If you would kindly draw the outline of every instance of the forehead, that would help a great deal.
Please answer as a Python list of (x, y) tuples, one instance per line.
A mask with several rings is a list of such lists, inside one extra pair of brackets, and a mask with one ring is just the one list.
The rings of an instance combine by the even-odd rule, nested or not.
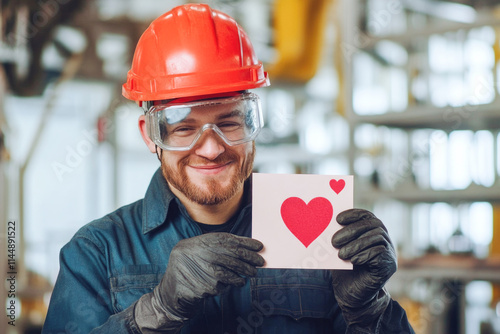
[(177, 119), (177, 122), (189, 120), (190, 121), (195, 121), (206, 122), (218, 119), (218, 118), (225, 117), (237, 116), (243, 109), (245, 102), (240, 100), (221, 103), (216, 102), (218, 101), (202, 101), (191, 104), (168, 105), (165, 111), (167, 117), (172, 116)]
[(232, 92), (213, 94), (205, 95), (190, 97), (182, 97), (166, 100), (161, 100), (149, 101), (150, 105), (166, 105), (175, 103), (179, 104), (184, 103), (194, 103), (198, 102), (222, 99), (238, 97), (244, 96), (250, 93), (246, 91), (238, 91), (236, 92)]

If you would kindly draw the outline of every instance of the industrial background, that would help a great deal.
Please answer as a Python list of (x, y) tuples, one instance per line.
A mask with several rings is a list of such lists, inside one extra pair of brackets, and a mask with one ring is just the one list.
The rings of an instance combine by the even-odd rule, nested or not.
[[(355, 206), (373, 210), (385, 223), (398, 250), (399, 269), (387, 285), (393, 297), (404, 306), (417, 333), (456, 334), (500, 333), (500, 20), (500, 5), (495, 0), (210, 0), (202, 1), (233, 16), (246, 30), (271, 79), (271, 87), (257, 91), (262, 98), (266, 124), (257, 141), (256, 173), (353, 174), (355, 181)], [(6, 305), (0, 319), (0, 334), (39, 333), (58, 271), (58, 251), (81, 226), (143, 196), (150, 179), (159, 164), (143, 143), (136, 125), (141, 109), (121, 96), (121, 85), (125, 80), (137, 40), (151, 21), (167, 10), (189, 1), (173, 0), (0, 0), (0, 269), (0, 305)], [(11, 283), (15, 283), (15, 327), (10, 324), (9, 310)]]

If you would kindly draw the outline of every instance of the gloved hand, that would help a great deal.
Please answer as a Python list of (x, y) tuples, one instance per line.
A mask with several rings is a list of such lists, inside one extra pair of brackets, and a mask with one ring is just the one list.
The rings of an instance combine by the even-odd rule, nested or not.
[(332, 236), (332, 245), (339, 250), (339, 258), (352, 261), (353, 270), (332, 270), (334, 294), (347, 323), (350, 327), (369, 329), (370, 333), (374, 333), (380, 319), (391, 299), (384, 286), (387, 281), (395, 272), (397, 268), (396, 254), (384, 224), (370, 211), (359, 209), (351, 209), (340, 213), (337, 217), (338, 224), (345, 226)]
[(230, 286), (243, 286), (246, 282), (244, 276), (255, 276), (257, 272), (256, 266), (264, 265), (264, 259), (257, 252), (263, 248), (262, 243), (254, 239), (237, 236), (227, 233), (209, 233), (203, 235), (182, 240), (172, 249), (166, 271), (160, 283), (152, 292), (141, 297), (135, 305), (134, 315), (136, 324), (143, 334), (161, 331), (165, 333), (175, 333), (182, 327), (183, 323), (196, 313), (202, 300), (207, 297), (220, 294)]

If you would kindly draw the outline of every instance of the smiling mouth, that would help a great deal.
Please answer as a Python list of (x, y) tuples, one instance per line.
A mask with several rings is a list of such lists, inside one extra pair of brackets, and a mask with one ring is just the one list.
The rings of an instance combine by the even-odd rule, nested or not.
[(196, 165), (188, 166), (198, 171), (199, 172), (207, 174), (215, 174), (222, 171), (223, 170), (231, 164), (232, 164), (232, 161), (220, 164), (202, 165)]

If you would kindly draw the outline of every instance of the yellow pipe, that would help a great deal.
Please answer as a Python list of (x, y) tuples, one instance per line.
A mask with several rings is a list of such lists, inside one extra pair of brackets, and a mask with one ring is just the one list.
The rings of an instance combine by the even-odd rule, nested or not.
[(273, 16), (275, 36), (275, 44), (278, 55), (277, 62), (268, 66), (268, 70), (272, 79), (300, 82), (306, 82), (312, 78), (316, 73), (322, 56), (324, 33), (328, 15), (328, 10), (332, 0), (276, 0), (274, 10)]
[[(492, 240), (490, 246), (490, 258), (496, 258), (500, 257), (500, 204), (493, 205), (493, 235)], [(500, 284), (493, 284), (492, 303), (492, 307), (496, 308), (496, 304), (500, 302)]]

